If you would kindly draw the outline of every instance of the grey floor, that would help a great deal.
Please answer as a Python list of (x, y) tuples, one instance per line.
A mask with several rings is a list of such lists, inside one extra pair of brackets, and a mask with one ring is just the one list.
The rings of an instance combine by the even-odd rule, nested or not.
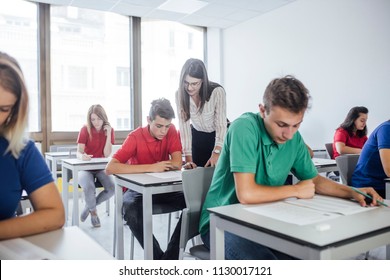
[[(101, 228), (96, 228), (92, 227), (89, 216), (85, 222), (80, 222), (79, 227), (102, 246), (107, 251), (112, 254), (113, 250), (114, 222), (114, 199), (111, 197), (110, 204), (110, 215), (107, 215), (105, 202), (98, 206), (98, 213), (101, 223)], [(153, 231), (163, 250), (166, 248), (167, 240), (168, 214), (161, 215), (153, 215)], [(369, 260), (385, 260), (385, 246), (371, 250), (369, 251)], [(125, 225), (124, 229), (125, 259), (129, 259), (130, 255), (130, 229)], [(135, 239), (134, 254), (134, 260), (143, 260), (143, 250), (137, 241)], [(178, 220), (174, 212), (172, 216), (171, 232), (172, 232)], [(79, 199), (79, 208), (80, 210), (84, 208), (84, 204), (83, 199)], [(366, 258), (364, 253), (350, 259), (362, 259)], [(72, 206), (72, 199), (70, 199), (69, 208), (71, 212)], [(70, 213), (68, 217), (71, 217)]]
[[(110, 203), (110, 215), (107, 214), (106, 209), (106, 204), (104, 203), (98, 206), (98, 213), (102, 227), (94, 228), (91, 224), (90, 217), (84, 222), (79, 222), (79, 227), (91, 237), (97, 241), (105, 250), (112, 254), (113, 250), (114, 222), (114, 198), (111, 198)], [(162, 249), (165, 250), (167, 245), (168, 233), (168, 214), (153, 215), (153, 231), (155, 236), (159, 242)], [(130, 230), (127, 225), (124, 225), (124, 253), (125, 259), (130, 259)], [(134, 260), (143, 260), (143, 249), (135, 238), (134, 247)], [(172, 213), (171, 226), (171, 231), (172, 233), (178, 221), (176, 213)], [(84, 209), (84, 203), (82, 199), (80, 199), (79, 208), (80, 210)], [(69, 209), (71, 210), (72, 203), (70, 199)], [(70, 218), (67, 223), (71, 223)], [(71, 217), (70, 213), (68, 217)]]

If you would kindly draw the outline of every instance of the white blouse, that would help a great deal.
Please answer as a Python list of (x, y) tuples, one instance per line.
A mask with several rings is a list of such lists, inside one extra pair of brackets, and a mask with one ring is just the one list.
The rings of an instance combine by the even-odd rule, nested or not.
[(211, 132), (216, 131), (215, 146), (222, 146), (226, 133), (227, 129), (226, 106), (226, 95), (225, 90), (221, 87), (216, 87), (211, 94), (210, 100), (205, 102), (202, 112), (200, 113), (194, 101), (190, 97), (190, 119), (186, 122), (181, 114), (180, 103), (178, 96), (178, 92), (176, 92), (176, 102), (179, 121), (179, 127), (184, 156), (192, 156), (192, 135), (190, 125), (192, 124), (196, 130), (204, 132)]

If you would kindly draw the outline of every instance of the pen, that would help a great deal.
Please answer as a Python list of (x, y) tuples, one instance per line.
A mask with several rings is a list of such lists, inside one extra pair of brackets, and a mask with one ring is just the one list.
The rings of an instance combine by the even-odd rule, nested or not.
[[(353, 190), (358, 193), (372, 200), (373, 200), (371, 196), (363, 192), (356, 188), (352, 187), (351, 186), (352, 190)], [(390, 207), (387, 204), (379, 200), (376, 200), (377, 203), (386, 207)]]

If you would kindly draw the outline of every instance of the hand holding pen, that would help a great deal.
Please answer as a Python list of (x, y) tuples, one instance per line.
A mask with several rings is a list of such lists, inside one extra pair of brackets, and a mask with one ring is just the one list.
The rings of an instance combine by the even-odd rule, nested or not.
[[(367, 204), (361, 206), (366, 206), (368, 205), (371, 206), (381, 205), (386, 207), (390, 207), (385, 203), (384, 203), (382, 198), (375, 192), (373, 192), (373, 196), (372, 196), (369, 194), (364, 192), (363, 190), (367, 190), (368, 189), (364, 188), (361, 190), (357, 188), (353, 187), (351, 187), (352, 190), (361, 195), (365, 197), (364, 203)], [(374, 200), (374, 197), (378, 197), (376, 198)]]

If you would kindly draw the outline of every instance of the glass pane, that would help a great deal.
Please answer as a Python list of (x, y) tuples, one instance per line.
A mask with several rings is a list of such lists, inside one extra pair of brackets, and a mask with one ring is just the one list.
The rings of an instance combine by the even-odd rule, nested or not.
[(94, 104), (101, 104), (106, 111), (110, 122), (115, 130), (130, 130), (131, 107), (130, 98), (129, 18), (112, 13), (71, 7), (51, 6), (51, 65), (52, 127), (53, 131), (78, 131), (86, 122), (86, 116), (89, 107)]
[(40, 109), (38, 83), (38, 62), (37, 39), (37, 5), (26, 1), (14, 0), (1, 5), (0, 14), (0, 51), (5, 52), (17, 59), (23, 71), (29, 93), (30, 101), (29, 128), (29, 132), (36, 132), (40, 131)]
[[(193, 58), (204, 59), (204, 33), (203, 28), (193, 27), (173, 22), (157, 20), (142, 20), (141, 25), (142, 85), (142, 121), (143, 125), (147, 124), (147, 118), (152, 100), (162, 97), (169, 99), (176, 113), (175, 93), (179, 85), (179, 81), (181, 69), (185, 61), (189, 58)], [(173, 122), (177, 128), (178, 126), (177, 118)]]

